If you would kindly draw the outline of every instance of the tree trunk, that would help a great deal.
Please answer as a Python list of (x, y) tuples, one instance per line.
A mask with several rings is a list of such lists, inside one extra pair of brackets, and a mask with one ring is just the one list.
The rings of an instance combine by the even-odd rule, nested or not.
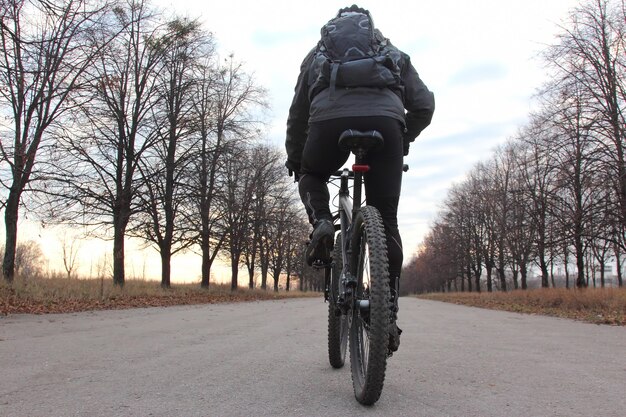
[(474, 275), (476, 290), (476, 292), (480, 293), (481, 292), (480, 281), (481, 275), (481, 271), (474, 271)]
[(507, 291), (506, 275), (505, 274), (504, 268), (500, 269), (498, 269), (498, 273), (501, 285), (501, 290), (505, 292)]
[(17, 242), (17, 233), (18, 225), (20, 192), (12, 188), (9, 195), (5, 209), (5, 225), (6, 235), (5, 250), (3, 264), (3, 275), (6, 281), (10, 283), (14, 281), (15, 267), (15, 261)]
[(566, 288), (569, 289), (569, 280), (570, 282), (569, 270), (568, 266), (569, 260), (569, 252), (567, 248), (568, 247), (565, 247), (564, 254), (564, 264), (565, 278)]
[(114, 285), (118, 286), (123, 287), (125, 283), (125, 235), (124, 230), (120, 230), (117, 226), (114, 231), (113, 254), (113, 277)]
[(236, 254), (231, 254), (231, 291), (233, 291), (237, 290), (238, 286), (238, 282), (239, 262), (239, 256)]
[(615, 248), (616, 263), (617, 273), (618, 285), (620, 288), (623, 286), (622, 267), (621, 256), (621, 252), (618, 245), (616, 243)]
[(500, 282), (501, 286), (501, 290), (505, 292), (507, 291), (507, 287), (505, 269), (504, 249), (504, 244), (501, 240), (499, 243), (499, 248), (500, 252), (498, 256), (498, 267), (496, 268), (497, 272)]
[(267, 288), (267, 282), (269, 266), (266, 264), (262, 263), (261, 266), (261, 288), (264, 290), (268, 289)]
[(161, 263), (162, 261), (161, 286), (163, 288), (171, 288), (171, 250), (169, 246), (161, 248)]
[(604, 272), (605, 267), (605, 263), (601, 261), (600, 266), (600, 276), (601, 288), (605, 288), (605, 270)]
[(277, 270), (273, 271), (274, 284), (273, 286), (274, 292), (278, 292), (279, 290), (279, 285), (280, 271), (275, 271)]
[(549, 288), (549, 274), (547, 264), (545, 260), (545, 256), (544, 254), (540, 254), (539, 259), (541, 275), (542, 282), (541, 283), (542, 288)]
[(113, 215), (114, 230), (113, 253), (113, 277), (114, 285), (123, 287), (125, 283), (125, 234), (130, 216), (130, 206), (128, 198), (118, 197), (119, 204), (116, 208)]
[(210, 284), (210, 272), (212, 263), (210, 257), (209, 240), (208, 235), (203, 233), (201, 242), (202, 248), (202, 254), (201, 277), (201, 288), (209, 288)]
[(576, 262), (578, 270), (576, 285), (579, 288), (583, 288), (587, 286), (585, 279), (585, 270), (584, 272), (585, 266), (583, 248), (583, 244), (580, 236), (575, 236), (575, 250)]
[(515, 290), (519, 289), (519, 284), (518, 279), (519, 271), (517, 270), (516, 269), (513, 273), (513, 280), (514, 288)]

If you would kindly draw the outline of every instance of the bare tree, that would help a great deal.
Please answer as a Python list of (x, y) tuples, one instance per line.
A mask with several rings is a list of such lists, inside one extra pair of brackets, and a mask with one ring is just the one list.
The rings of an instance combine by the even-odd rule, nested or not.
[(253, 114), (266, 106), (265, 93), (244, 70), (242, 64), (236, 63), (233, 56), (219, 64), (214, 62), (212, 57), (207, 56), (197, 75), (197, 86), (193, 99), (193, 108), (195, 117), (197, 140), (195, 149), (196, 155), (191, 159), (194, 172), (190, 173), (190, 183), (197, 206), (197, 215), (192, 216), (191, 221), (199, 232), (196, 242), (199, 246), (202, 254), (202, 274), (201, 287), (208, 287), (211, 267), (223, 245), (227, 230), (221, 227), (224, 223), (224, 212), (220, 211), (228, 196), (223, 191), (223, 177), (230, 158), (236, 158), (242, 143), (255, 136), (259, 121)]
[(202, 259), (201, 270), (201, 288), (208, 288), (211, 271), (211, 267), (221, 248), (225, 237), (225, 232), (218, 230), (220, 214), (215, 208), (220, 197), (220, 190), (216, 187), (221, 168), (222, 160), (228, 156), (228, 145), (224, 140), (224, 135), (217, 135), (215, 127), (219, 85), (217, 71), (212, 61), (213, 57), (209, 55), (205, 57), (198, 67), (196, 78), (196, 87), (192, 96), (193, 114), (196, 126), (195, 133), (197, 137), (194, 150), (196, 154), (191, 158), (187, 183), (195, 210), (189, 210), (190, 216), (189, 223), (193, 225), (198, 232), (195, 242), (199, 247)]
[(80, 246), (80, 242), (75, 236), (68, 240), (67, 232), (65, 233), (61, 241), (62, 256), (64, 268), (67, 274), (67, 277), (69, 280), (79, 267), (80, 264), (79, 259)]
[[(46, 141), (45, 133), (54, 127), (54, 123), (81, 103), (81, 90), (87, 78), (87, 71), (92, 65), (95, 59), (115, 34), (106, 29), (107, 4), (101, 1), (77, 0), (66, 0), (58, 2), (18, 0), (5, 0), (0, 3), (1, 28), (0, 37), (2, 44), (0, 60), (0, 93), (3, 99), (0, 103), (3, 112), (10, 116), (12, 126), (6, 126), (8, 133), (1, 138), (0, 153), (4, 172), (8, 171), (8, 178), (2, 178), (2, 185), (8, 189), (8, 193), (2, 204), (5, 211), (6, 247), (3, 263), (3, 276), (8, 281), (12, 281), (14, 275), (18, 225), (19, 207), (23, 193), (37, 177), (35, 162), (37, 154)], [(95, 36), (101, 36), (102, 43), (95, 43)]]
[(292, 195), (286, 194), (277, 195), (275, 198), (275, 207), (271, 214), (272, 218), (268, 220), (269, 225), (267, 238), (272, 249), (270, 253), (270, 262), (274, 284), (274, 292), (278, 291), (280, 277), (283, 272), (286, 272), (287, 262), (290, 255), (294, 232), (296, 232), (300, 222), (300, 229), (302, 229), (302, 217), (298, 215), (301, 209), (296, 206), (296, 202)]
[(231, 290), (236, 290), (238, 286), (239, 265), (250, 235), (251, 223), (251, 207), (255, 188), (257, 187), (257, 181), (255, 177), (255, 170), (251, 169), (254, 164), (249, 151), (243, 150), (238, 153), (238, 157), (230, 159), (226, 164), (223, 186), (226, 194), (223, 205), (220, 209), (224, 212), (223, 221), (223, 226), (226, 231), (225, 251), (228, 255), (231, 267)]
[(593, 0), (585, 3), (571, 12), (568, 27), (563, 27), (558, 42), (546, 51), (546, 60), (557, 69), (556, 81), (560, 83), (564, 79), (569, 86), (575, 83), (578, 95), (584, 97), (583, 105), (588, 113), (595, 113), (597, 121), (593, 128), (604, 145), (606, 158), (612, 162), (607, 166), (617, 180), (615, 184), (619, 203), (619, 211), (622, 224), (626, 224), (626, 115), (625, 111), (626, 95), (625, 75), (626, 65), (625, 51), (626, 45), (626, 9), (623, 2), (611, 0)]
[[(542, 287), (549, 287), (548, 279), (549, 249), (552, 244), (549, 235), (549, 225), (551, 221), (551, 204), (555, 187), (556, 169), (552, 159), (552, 152), (553, 134), (548, 125), (548, 119), (543, 114), (534, 114), (530, 123), (522, 132), (520, 139), (528, 151), (525, 162), (520, 165), (522, 186), (524, 191), (523, 195), (531, 205), (530, 213), (534, 239), (533, 243), (534, 263), (540, 268)], [(527, 283), (522, 276), (522, 289), (527, 289)]]
[(304, 247), (303, 242), (305, 242), (308, 235), (309, 229), (308, 221), (304, 216), (301, 209), (296, 215), (294, 222), (290, 228), (290, 232), (288, 235), (287, 249), (285, 270), (286, 278), (286, 291), (290, 291), (291, 287), (291, 277), (295, 275), (300, 278), (302, 275), (302, 271), (305, 264), (304, 259), (304, 255), (302, 252)]
[[(24, 279), (39, 277), (44, 271), (43, 265), (47, 261), (38, 242), (32, 240), (28, 240), (18, 244), (16, 249), (15, 264), (15, 274), (19, 277), (26, 278)], [(3, 245), (0, 249), (0, 255), (3, 255), (5, 247)]]
[(281, 163), (282, 155), (278, 150), (262, 145), (258, 145), (251, 150), (255, 164), (255, 177), (258, 181), (254, 193), (251, 214), (251, 235), (245, 251), (245, 262), (248, 269), (251, 285), (254, 271), (259, 267), (261, 276), (261, 288), (265, 290), (267, 286), (267, 280), (270, 267), (271, 256), (276, 240), (272, 234), (274, 225), (277, 220), (277, 212), (281, 210), (281, 202), (286, 192), (284, 169)]
[(171, 259), (172, 255), (189, 247), (193, 243), (189, 237), (192, 232), (190, 225), (186, 224), (181, 213), (189, 196), (189, 191), (184, 185), (184, 178), (188, 172), (185, 168), (193, 155), (191, 142), (194, 128), (191, 100), (195, 86), (195, 68), (206, 54), (205, 44), (210, 43), (210, 37), (201, 30), (198, 22), (181, 19), (172, 19), (166, 26), (167, 28), (158, 40), (159, 49), (163, 50), (163, 58), (159, 73), (156, 77), (159, 98), (152, 110), (152, 116), (156, 138), (156, 145), (147, 150), (139, 165), (142, 181), (140, 197), (142, 201), (140, 214), (133, 223), (132, 233), (156, 245), (161, 258), (161, 286), (165, 288), (171, 287)]
[[(583, 287), (599, 272), (602, 286), (604, 266), (612, 256), (621, 269), (625, 238), (626, 167), (624, 156), (626, 125), (626, 91), (624, 81), (626, 73), (626, 8), (621, 0), (589, 0), (573, 10), (556, 44), (546, 49), (545, 58), (555, 71), (540, 93), (541, 109), (520, 132), (513, 147), (501, 149), (491, 161), (481, 163), (468, 173), (467, 180), (452, 189), (445, 209), (408, 270), (411, 276), (438, 276), (436, 249), (446, 253), (457, 251), (450, 246), (436, 246), (446, 227), (450, 227), (465, 255), (464, 276), (473, 273), (478, 287), (483, 266), (486, 270), (487, 288), (491, 287), (490, 270), (495, 266), (499, 276), (499, 287), (505, 289), (507, 271), (512, 271), (514, 278), (521, 273), (521, 288), (526, 289), (527, 265), (534, 261), (540, 269), (542, 287), (556, 286), (554, 267), (562, 261), (568, 288), (570, 258), (576, 263), (576, 286)], [(621, 270), (617, 278), (621, 284)]]
[(113, 280), (116, 285), (125, 285), (125, 241), (129, 220), (140, 208), (137, 200), (139, 185), (137, 171), (139, 163), (145, 152), (153, 146), (156, 140), (155, 129), (149, 117), (157, 100), (156, 75), (162, 63), (164, 51), (157, 42), (162, 33), (157, 18), (143, 0), (129, 0), (114, 7), (114, 17), (108, 21), (109, 27), (120, 34), (112, 43), (98, 38), (101, 51), (91, 69), (93, 75), (88, 86), (92, 98), (81, 106), (79, 112), (60, 134), (59, 145), (50, 156), (49, 182), (45, 191), (50, 197), (48, 212), (54, 221), (90, 226), (93, 233), (113, 240)]
[(596, 122), (594, 113), (589, 113), (585, 107), (586, 99), (585, 92), (578, 89), (578, 82), (567, 87), (562, 86), (553, 99), (549, 100), (550, 116), (549, 122), (554, 134), (552, 157), (557, 168), (556, 193), (552, 198), (554, 218), (558, 223), (560, 219), (567, 237), (572, 239), (574, 245), (578, 277), (576, 282), (578, 287), (585, 286), (584, 272), (586, 244), (591, 233), (590, 223), (593, 216), (594, 190), (596, 183), (598, 164), (598, 144), (592, 133), (592, 128)]
[[(531, 189), (529, 183), (534, 183), (536, 179), (531, 179), (530, 170), (534, 159), (530, 148), (518, 137), (515, 153), (515, 164), (514, 183), (512, 191), (512, 207), (508, 223), (509, 231), (507, 242), (508, 248), (512, 258), (512, 267), (514, 285), (515, 289), (519, 289), (518, 274), (521, 282), (521, 289), (527, 289), (528, 267), (534, 256), (534, 244), (536, 240), (536, 229), (537, 219), (534, 212), (533, 195), (539, 191), (534, 185)], [(525, 134), (521, 132), (520, 136)]]

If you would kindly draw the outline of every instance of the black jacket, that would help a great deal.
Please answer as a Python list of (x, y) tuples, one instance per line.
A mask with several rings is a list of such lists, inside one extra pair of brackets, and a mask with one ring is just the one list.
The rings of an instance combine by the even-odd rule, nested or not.
[(325, 120), (345, 117), (374, 116), (386, 116), (398, 119), (405, 127), (404, 138), (405, 148), (430, 124), (435, 107), (434, 96), (422, 81), (410, 61), (409, 56), (401, 52), (401, 58), (398, 64), (400, 68), (401, 84), (398, 92), (387, 88), (372, 88), (366, 87), (348, 88), (338, 88), (333, 93), (333, 100), (329, 99), (329, 89), (322, 90), (310, 99), (310, 90), (317, 76), (312, 70), (312, 63), (316, 49), (312, 49), (302, 62), (287, 122), (286, 149), (288, 157), (286, 165), (292, 171), (299, 172), (302, 152), (306, 141), (309, 122), (317, 122)]

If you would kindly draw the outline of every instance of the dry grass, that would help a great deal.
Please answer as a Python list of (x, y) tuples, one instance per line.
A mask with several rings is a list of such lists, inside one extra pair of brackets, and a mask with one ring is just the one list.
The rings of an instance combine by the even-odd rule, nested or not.
[(123, 288), (113, 285), (112, 280), (43, 278), (35, 279), (31, 278), (26, 280), (18, 279), (10, 286), (5, 281), (0, 281), (0, 315), (23, 313), (41, 314), (110, 309), (118, 309), (144, 307), (252, 301), (320, 295), (295, 291), (277, 293), (271, 290), (266, 291), (241, 289), (233, 292), (229, 286), (212, 285), (209, 289), (201, 289), (198, 284), (178, 284), (169, 289), (163, 289), (157, 281), (127, 280)]
[(523, 291), (519, 290), (507, 292), (481, 293), (441, 293), (422, 295), (420, 298), (449, 302), (478, 307), (532, 314), (540, 314), (575, 319), (599, 324), (626, 325), (626, 289), (609, 288), (605, 289), (560, 289), (536, 289)]

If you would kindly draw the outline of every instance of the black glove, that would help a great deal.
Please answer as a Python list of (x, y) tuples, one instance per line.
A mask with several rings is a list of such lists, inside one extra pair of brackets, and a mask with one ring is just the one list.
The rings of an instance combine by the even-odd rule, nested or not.
[(285, 164), (288, 170), (288, 174), (290, 177), (294, 176), (294, 182), (298, 182), (300, 177), (300, 166), (299, 164), (289, 160), (287, 160)]
[(406, 156), (409, 154), (410, 143), (408, 140), (404, 139), (403, 142), (403, 155)]

